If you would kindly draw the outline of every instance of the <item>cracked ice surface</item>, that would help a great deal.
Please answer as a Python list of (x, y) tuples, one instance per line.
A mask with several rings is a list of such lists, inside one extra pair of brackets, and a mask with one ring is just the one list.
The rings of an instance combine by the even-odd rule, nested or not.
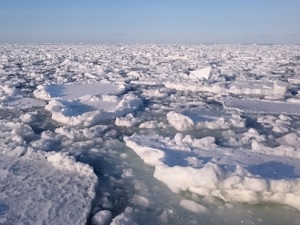
[(299, 224), (300, 135), (299, 110), (300, 95), (299, 78), (300, 67), (299, 56), (299, 46), (189, 45), (1, 45), (0, 53), (0, 162), (0, 224), (35, 224), (44, 222), (50, 224), (70, 223), (75, 224), (273, 224)]

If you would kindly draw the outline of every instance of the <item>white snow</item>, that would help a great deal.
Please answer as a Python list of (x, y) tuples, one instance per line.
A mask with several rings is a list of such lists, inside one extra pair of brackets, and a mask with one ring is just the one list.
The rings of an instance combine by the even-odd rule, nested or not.
[(240, 82), (241, 81), (231, 83), (227, 91), (228, 93), (236, 95), (262, 95), (260, 96), (272, 95), (274, 92), (273, 83), (268, 81), (267, 82), (257, 81), (250, 81), (252, 80), (248, 81)]
[(204, 213), (208, 211), (207, 208), (199, 204), (198, 204), (193, 201), (185, 199), (183, 199), (182, 201), (181, 199), (180, 206), (181, 206), (186, 209), (193, 212), (198, 213)]
[(178, 130), (180, 131), (184, 131), (192, 129), (194, 126), (194, 121), (188, 117), (179, 113), (177, 113), (173, 111), (172, 111), (167, 114), (167, 118), (170, 124)]
[(126, 224), (213, 224), (300, 224), (299, 214), (300, 208), (300, 125), (299, 46), (295, 45), (142, 45), (138, 44), (80, 45), (47, 44), (33, 45), (18, 45), (2, 44), (0, 48), (0, 224)]
[(92, 224), (95, 225), (104, 225), (108, 224), (111, 220), (112, 219), (112, 215), (110, 211), (108, 210), (101, 210), (95, 214), (92, 219)]
[(135, 225), (137, 224), (133, 222), (132, 217), (132, 209), (131, 207), (127, 207), (125, 210), (125, 212), (121, 214), (114, 218), (110, 224), (111, 225)]
[(47, 104), (43, 101), (38, 99), (22, 97), (23, 98), (15, 98), (5, 104), (7, 106), (20, 109), (40, 108), (44, 107)]
[(55, 84), (43, 86), (38, 86), (36, 91), (34, 92), (35, 96), (41, 99), (48, 100), (50, 100), (54, 98), (58, 98), (62, 100), (72, 100), (82, 98), (89, 98), (98, 94), (99, 95), (116, 95), (121, 93), (125, 90), (125, 86), (121, 84), (122, 85), (115, 85), (111, 83), (107, 82), (101, 82), (103, 83), (79, 84), (70, 84), (66, 85), (60, 84)]
[(98, 180), (89, 166), (74, 161), (74, 159), (59, 153), (53, 153), (35, 152), (29, 149), (23, 148), (18, 148), (4, 154), (1, 152), (0, 156), (1, 166), (0, 174), (1, 186), (0, 203), (1, 207), (0, 211), (1, 223), (6, 224), (59, 224), (63, 221), (67, 221), (73, 224), (84, 224), (90, 212), (91, 206), (91, 202), (95, 195), (95, 186)]
[[(183, 137), (182, 142), (178, 142), (178, 134), (174, 139), (164, 138), (160, 136), (139, 136), (135, 135), (124, 139), (128, 147), (132, 149), (148, 164), (155, 168), (153, 176), (164, 183), (174, 192), (188, 191), (193, 192), (202, 196), (211, 196), (220, 198), (227, 202), (246, 202), (250, 204), (257, 204), (263, 202), (276, 202), (290, 205), (300, 210), (300, 179), (295, 177), (300, 176), (300, 167), (298, 163), (298, 159), (284, 159), (273, 157), (264, 149), (259, 146), (255, 147), (254, 152), (248, 149), (240, 150), (221, 148), (213, 143), (211, 138), (201, 140), (202, 146), (196, 144), (199, 140), (189, 137), (187, 142)], [(287, 179), (277, 179), (273, 178), (273, 173), (276, 169), (281, 164), (287, 167), (294, 167), (297, 174), (292, 174), (293, 178)], [(191, 210), (198, 210), (188, 204), (182, 204), (187, 208)], [(274, 170), (264, 171), (264, 167), (273, 166)], [(286, 149), (276, 149), (280, 152), (286, 151)], [(253, 140), (252, 145), (257, 142)], [(260, 154), (267, 154), (266, 156)]]
[(67, 124), (73, 126), (91, 126), (104, 121), (110, 120), (116, 117), (125, 115), (139, 108), (143, 104), (141, 100), (133, 95), (127, 94), (122, 97), (115, 96), (124, 91), (124, 86), (117, 86), (110, 83), (99, 83), (97, 84), (63, 85), (57, 85), (39, 86), (37, 91), (34, 92), (35, 96), (42, 99), (51, 100), (45, 108), (52, 113), (52, 119), (64, 124)]
[(283, 113), (289, 115), (300, 115), (300, 104), (289, 103), (285, 102), (280, 102), (264, 100), (250, 99), (236, 99), (232, 98), (234, 99), (228, 99), (223, 102), (224, 106), (224, 107), (229, 108), (240, 110), (247, 113), (255, 113), (274, 114), (278, 114)]
[(27, 97), (22, 96), (16, 88), (11, 85), (7, 85), (3, 86), (2, 87), (0, 83), (0, 99), (1, 107), (5, 107), (21, 109), (27, 109), (44, 107), (47, 104), (43, 101), (38, 99)]
[(288, 89), (289, 84), (286, 82), (281, 81), (277, 80), (275, 82), (274, 80), (273, 91), (274, 89), (274, 94), (276, 95), (280, 95), (284, 96), (286, 93)]
[(138, 205), (144, 207), (148, 207), (150, 206), (150, 202), (149, 201), (146, 197), (138, 195), (134, 195), (131, 201), (133, 204)]
[(200, 79), (204, 79), (208, 80), (210, 78), (211, 72), (211, 67), (205, 67), (205, 68), (198, 70), (192, 71), (190, 72), (190, 76), (193, 78)]
[(140, 119), (134, 117), (132, 113), (130, 113), (123, 117), (118, 117), (116, 118), (115, 123), (117, 126), (126, 127), (132, 127), (138, 124), (139, 122), (140, 124)]
[(218, 84), (200, 83), (195, 84), (195, 82), (192, 82), (188, 80), (187, 81), (181, 82), (166, 82), (165, 87), (172, 89), (176, 89), (178, 91), (183, 91), (202, 92), (206, 92), (216, 94), (218, 94), (222, 92), (222, 87)]
[(228, 129), (234, 127), (240, 127), (240, 128), (245, 126), (245, 122), (240, 116), (236, 114), (232, 116), (226, 113), (223, 113), (216, 111), (202, 109), (197, 111), (193, 110), (189, 111), (185, 111), (181, 113), (179, 113), (172, 111), (167, 114), (167, 118), (169, 122), (173, 127), (179, 131), (185, 131), (199, 129)]

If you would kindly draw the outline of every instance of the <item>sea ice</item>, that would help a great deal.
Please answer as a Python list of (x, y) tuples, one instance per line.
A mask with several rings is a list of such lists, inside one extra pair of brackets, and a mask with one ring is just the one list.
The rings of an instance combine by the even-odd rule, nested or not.
[[(205, 224), (300, 224), (298, 211), (278, 204), (259, 204), (264, 202), (285, 204), (300, 210), (299, 187), (300, 172), (299, 123), (299, 46), (295, 45), (122, 45), (4, 45), (0, 46), (0, 188), (0, 224), (62, 224), (136, 224)], [(154, 168), (145, 167), (138, 156), (147, 164)], [(135, 111), (144, 104), (145, 110)], [(100, 181), (95, 190), (97, 181), (94, 170)], [(125, 148), (122, 138), (130, 149)], [(238, 203), (245, 202), (258, 206)]]
[[(269, 155), (261, 155), (263, 148), (259, 151), (244, 150), (240, 149), (238, 150), (221, 148), (216, 145), (212, 145), (211, 139), (204, 139), (207, 143), (209, 147), (192, 144), (198, 141), (190, 136), (186, 142), (184, 137), (180, 142), (177, 134), (174, 139), (165, 138), (161, 136), (143, 136), (135, 135), (133, 136), (124, 138), (126, 145), (136, 152), (145, 162), (155, 168), (153, 176), (164, 183), (174, 192), (178, 193), (182, 191), (186, 191), (193, 192), (202, 196), (210, 196), (217, 197), (227, 202), (246, 202), (252, 204), (257, 204), (263, 202), (274, 202), (286, 204), (294, 207), (300, 211), (300, 170), (297, 159), (289, 159), (279, 158)], [(290, 174), (286, 171), (281, 176), (280, 165), (284, 168), (294, 167), (297, 174), (290, 170)], [(182, 205), (191, 210), (197, 210), (194, 206), (189, 203), (185, 203)], [(278, 170), (279, 176), (274, 176), (274, 172)], [(289, 179), (282, 179), (289, 175)], [(269, 170), (271, 166), (274, 170)]]
[(9, 85), (1, 86), (0, 84), (0, 99), (1, 107), (5, 107), (24, 110), (34, 108), (41, 108), (45, 106), (46, 104), (43, 100), (27, 97), (22, 96), (21, 94), (16, 88)]
[(214, 94), (218, 94), (223, 92), (223, 87), (221, 87), (221, 85), (217, 83), (211, 83), (213, 84), (207, 83), (199, 83), (195, 84), (195, 82), (188, 81), (184, 81), (184, 84), (182, 81), (180, 82), (169, 81), (165, 83), (165, 87), (170, 89), (174, 89), (178, 91), (184, 91), (201, 92), (205, 92)]
[(112, 218), (112, 215), (110, 211), (108, 210), (101, 210), (95, 214), (92, 219), (92, 224), (95, 225), (108, 225)]
[(97, 84), (65, 85), (57, 85), (39, 86), (37, 90), (34, 93), (36, 97), (41, 99), (50, 100), (48, 104), (44, 107), (52, 113), (52, 119), (64, 124), (67, 124), (73, 126), (91, 126), (101, 122), (110, 120), (127, 114), (139, 108), (143, 104), (141, 100), (132, 94), (126, 94), (122, 97), (116, 96), (124, 91), (124, 86), (119, 86), (108, 83), (99, 83)]
[(131, 207), (127, 207), (125, 210), (125, 212), (121, 214), (114, 218), (110, 224), (111, 225), (137, 225), (132, 219), (132, 213), (133, 209)]
[(205, 67), (205, 68), (198, 70), (192, 71), (190, 72), (190, 76), (197, 79), (204, 79), (208, 80), (210, 78), (211, 72), (211, 67)]
[(125, 87), (123, 84), (117, 85), (113, 84), (109, 82), (100, 82), (102, 83), (84, 84), (66, 84), (68, 85), (60, 84), (55, 84), (43, 86), (38, 86), (34, 93), (36, 97), (42, 99), (46, 100), (50, 100), (54, 98), (64, 100), (71, 100), (78, 99), (86, 97), (84, 96), (91, 97), (97, 95), (116, 95), (120, 94), (125, 91)]
[(240, 110), (240, 111), (248, 113), (255, 113), (274, 114), (279, 114), (296, 115), (300, 115), (300, 105), (291, 103), (264, 100), (252, 99), (241, 99), (234, 98), (230, 99), (226, 99), (223, 103), (224, 107), (227, 108)]
[(37, 108), (41, 108), (45, 107), (46, 104), (45, 101), (39, 100), (39, 99), (24, 97), (18, 97), (20, 98), (16, 98), (12, 99), (4, 104), (6, 106), (13, 108), (21, 109), (25, 110), (26, 109)]
[(182, 201), (181, 199), (180, 206), (181, 206), (186, 209), (193, 212), (198, 213), (205, 213), (209, 210), (207, 208), (201, 205), (196, 203), (193, 201), (185, 199), (183, 199)]
[(140, 195), (134, 195), (131, 201), (133, 204), (138, 205), (144, 207), (149, 207), (150, 205), (150, 204), (149, 200), (145, 197)]
[(184, 131), (200, 129), (226, 129), (234, 127), (245, 127), (245, 120), (241, 118), (238, 114), (232, 115), (215, 111), (203, 109), (204, 110), (196, 110), (184, 111), (181, 113), (179, 113), (172, 111), (167, 114), (167, 118), (169, 122), (173, 127), (179, 131)]
[(274, 93), (273, 83), (268, 81), (267, 82), (246, 80), (243, 81), (243, 82), (239, 81), (232, 82), (226, 90), (227, 93), (237, 95), (260, 95), (262, 96), (275, 94)]
[(0, 160), (1, 164), (0, 175), (1, 184), (0, 205), (5, 207), (5, 211), (0, 211), (1, 224), (59, 224), (63, 221), (74, 224), (84, 224), (88, 218), (91, 208), (91, 202), (95, 195), (95, 187), (97, 179), (92, 169), (88, 166), (77, 162), (72, 158), (60, 153), (54, 153), (36, 152), (29, 149), (18, 149), (21, 151), (14, 151), (6, 154), (0, 153)]

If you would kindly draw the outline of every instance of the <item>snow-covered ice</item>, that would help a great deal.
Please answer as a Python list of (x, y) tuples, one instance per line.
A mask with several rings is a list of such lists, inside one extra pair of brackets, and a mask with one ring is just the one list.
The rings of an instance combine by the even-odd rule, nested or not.
[[(160, 136), (134, 136), (125, 138), (126, 145), (131, 148), (148, 164), (155, 167), (154, 176), (163, 182), (174, 192), (178, 193), (182, 191), (187, 191), (194, 192), (202, 196), (212, 196), (220, 198), (227, 202), (246, 202), (252, 204), (256, 204), (262, 202), (278, 202), (290, 205), (300, 210), (300, 194), (299, 190), (300, 184), (300, 167), (298, 163), (298, 159), (282, 159), (260, 154), (265, 153), (262, 148), (252, 152), (250, 149), (240, 150), (220, 148), (216, 145), (213, 138), (208, 137), (201, 139), (196, 139), (189, 136), (183, 136), (176, 134), (175, 139), (164, 138)], [(272, 169), (275, 174), (279, 166), (293, 168), (294, 172), (292, 171), (274, 179), (274, 174), (269, 174), (261, 171), (267, 169)], [(288, 180), (282, 179), (288, 176)]]
[(226, 113), (222, 113), (218, 111), (208, 110), (202, 109), (204, 110), (197, 110), (185, 111), (181, 113), (176, 113), (178, 112), (171, 111), (167, 114), (167, 118), (169, 122), (173, 127), (179, 131), (186, 131), (196, 129), (227, 129), (235, 127), (245, 127), (245, 120), (238, 115), (231, 115)]
[(209, 79), (211, 74), (210, 75), (211, 71), (211, 67), (206, 67), (204, 68), (203, 68), (199, 70), (191, 71), (190, 73), (191, 77), (195, 78), (196, 79), (204, 79), (208, 80)]
[(0, 203), (1, 207), (0, 212), (0, 224), (59, 224), (63, 221), (67, 221), (73, 224), (84, 224), (88, 218), (91, 208), (91, 202), (95, 196), (95, 186), (98, 180), (91, 167), (75, 161), (73, 158), (61, 153), (54, 153), (36, 152), (24, 147), (18, 147), (0, 155), (1, 168), (0, 173), (1, 186)]
[(72, 100), (76, 99), (89, 98), (95, 95), (116, 95), (121, 93), (124, 91), (125, 87), (124, 85), (115, 85), (111, 83), (107, 82), (101, 82), (103, 83), (99, 83), (95, 84), (96, 83), (88, 84), (72, 84), (66, 85), (58, 84), (42, 86), (38, 86), (38, 89), (34, 92), (36, 97), (47, 100), (51, 100), (53, 98), (58, 98), (64, 100)]
[(16, 45), (2, 44), (0, 51), (0, 224), (85, 224), (89, 225), (164, 224), (228, 224), (300, 224), (300, 146), (300, 83), (299, 78), (300, 66), (299, 57), (300, 47), (296, 45), (134, 45)]
[(141, 100), (135, 96), (127, 94), (121, 97), (116, 96), (124, 91), (124, 85), (119, 86), (108, 83), (99, 83), (97, 84), (87, 84), (65, 85), (55, 85), (39, 86), (37, 90), (34, 93), (36, 97), (46, 100), (50, 100), (48, 104), (45, 108), (52, 113), (52, 118), (57, 121), (66, 124), (74, 126), (91, 126), (101, 122), (110, 120), (118, 116), (122, 116), (139, 108), (143, 104)]
[(180, 203), (181, 206), (186, 209), (197, 213), (203, 213), (207, 212), (207, 209), (203, 206), (194, 202), (195, 201), (183, 199)]
[(300, 115), (300, 104), (297, 104), (285, 102), (271, 101), (267, 100), (247, 99), (236, 99), (232, 98), (234, 99), (228, 99), (224, 101), (224, 107), (228, 108), (232, 108), (243, 111), (243, 112), (252, 113), (276, 114), (280, 114), (282, 113), (288, 115)]

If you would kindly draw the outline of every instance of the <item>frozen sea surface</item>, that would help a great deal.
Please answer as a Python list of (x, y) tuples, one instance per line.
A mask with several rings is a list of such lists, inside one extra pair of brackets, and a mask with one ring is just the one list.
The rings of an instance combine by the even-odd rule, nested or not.
[(300, 224), (300, 86), (300, 76), (299, 46), (192, 45), (0, 45), (0, 224), (119, 224), (295, 224)]

